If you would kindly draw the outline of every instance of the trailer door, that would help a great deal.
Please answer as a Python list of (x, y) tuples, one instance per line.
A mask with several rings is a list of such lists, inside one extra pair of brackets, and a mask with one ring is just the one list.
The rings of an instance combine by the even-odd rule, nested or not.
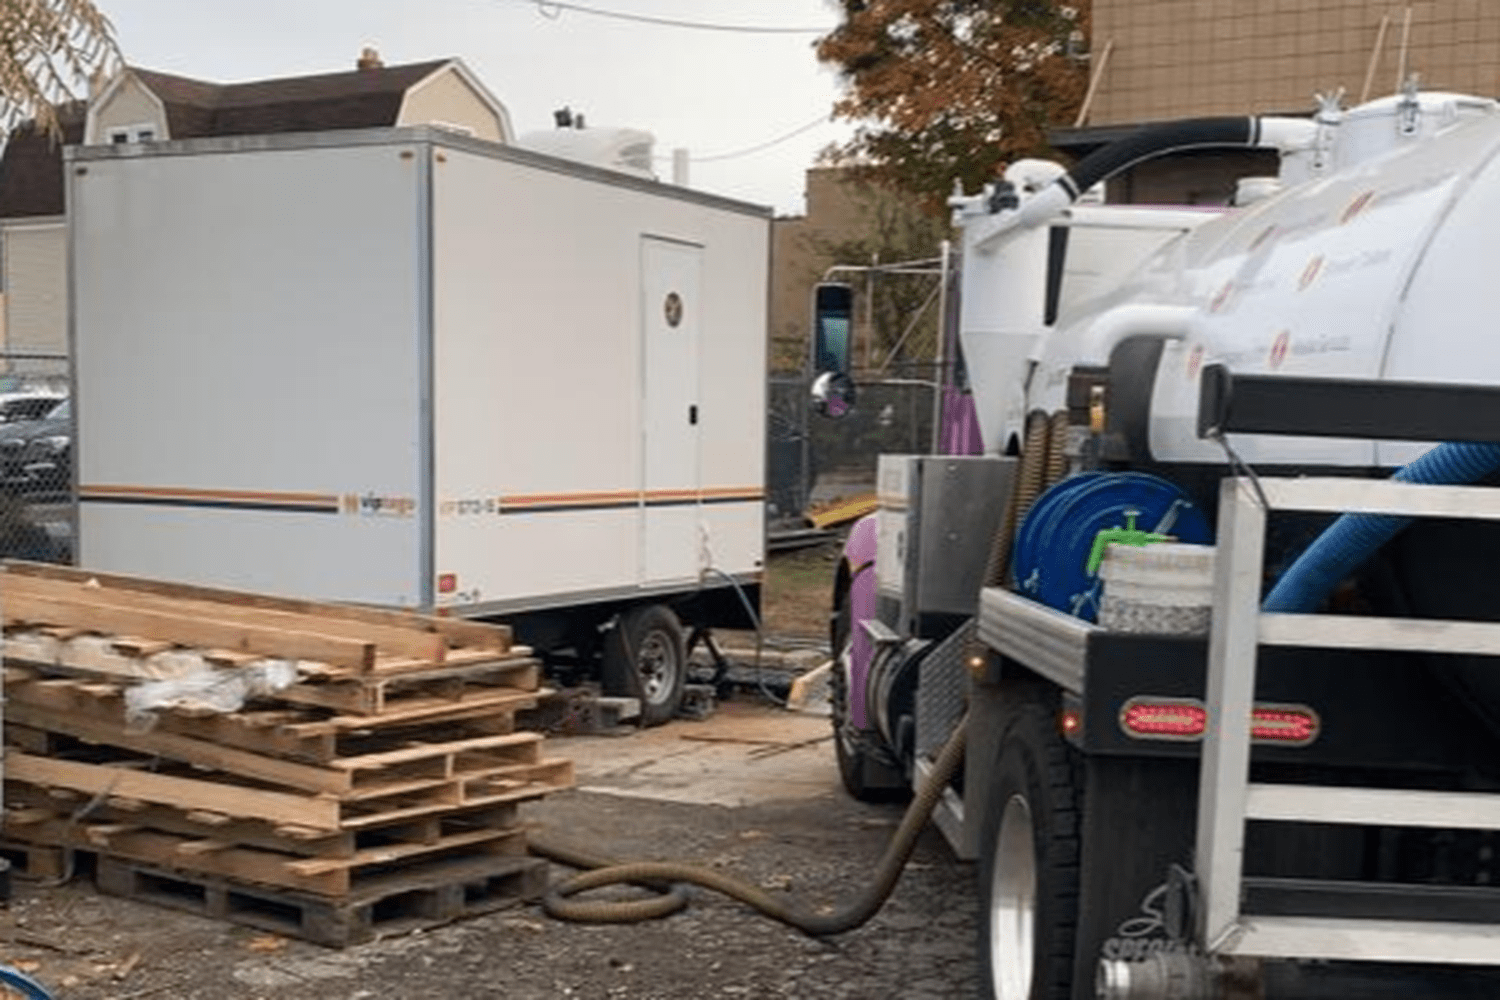
[(696, 580), (698, 574), (699, 528), (698, 340), (700, 332), (700, 279), (702, 247), (651, 237), (642, 239), (642, 394), (643, 434), (641, 583), (647, 585)]

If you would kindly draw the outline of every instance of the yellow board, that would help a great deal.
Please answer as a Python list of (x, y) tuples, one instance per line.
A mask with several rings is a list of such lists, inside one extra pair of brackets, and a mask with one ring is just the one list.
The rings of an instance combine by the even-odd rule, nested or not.
[(856, 520), (875, 511), (878, 505), (876, 493), (868, 493), (849, 498), (842, 498), (808, 511), (804, 517), (815, 528), (824, 529)]

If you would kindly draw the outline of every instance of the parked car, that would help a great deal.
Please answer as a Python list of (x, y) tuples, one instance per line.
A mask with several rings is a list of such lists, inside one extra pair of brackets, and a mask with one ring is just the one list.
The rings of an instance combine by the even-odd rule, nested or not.
[(43, 419), (66, 398), (65, 394), (56, 391), (40, 390), (32, 390), (4, 393), (0, 393), (0, 424), (27, 421), (34, 421)]
[(43, 418), (0, 422), (0, 483), (10, 494), (34, 494), (66, 492), (71, 484), (71, 445), (72, 419), (70, 402), (65, 398), (55, 403)]

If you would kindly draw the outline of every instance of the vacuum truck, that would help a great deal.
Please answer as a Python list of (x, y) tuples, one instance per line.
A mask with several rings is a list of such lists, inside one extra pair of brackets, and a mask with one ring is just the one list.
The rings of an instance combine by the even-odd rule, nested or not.
[[(943, 791), (934, 817), (960, 857), (978, 861), (983, 988), (997, 1000), (1500, 996), (1500, 608), (1493, 568), (1500, 563), (1500, 352), (1489, 289), (1500, 227), (1500, 107), (1494, 100), (1409, 89), (1351, 109), (1326, 98), (1309, 117), (1205, 119), (1152, 126), (1071, 166), (1023, 160), (980, 193), (951, 199), (958, 239), (948, 348), (983, 443), (982, 454), (880, 457), (877, 512), (852, 528), (833, 582), (833, 740), (846, 789), (865, 800), (899, 796), (922, 783), (954, 730), (966, 731), (965, 760)], [(1278, 150), (1279, 175), (1242, 180), (1234, 205), (1212, 209), (1106, 205), (1095, 192), (1112, 176), (1148, 158), (1194, 148), (1240, 146)], [(822, 409), (848, 410), (847, 297), (823, 293), (813, 326)]]

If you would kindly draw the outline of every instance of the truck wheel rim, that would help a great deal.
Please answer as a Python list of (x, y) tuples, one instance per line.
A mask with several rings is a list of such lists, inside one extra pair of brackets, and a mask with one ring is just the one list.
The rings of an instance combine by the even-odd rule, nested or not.
[(1037, 881), (1036, 858), (1030, 809), (1023, 795), (1013, 795), (1006, 805), (998, 831), (990, 890), (990, 963), (995, 1000), (1027, 1000), (1031, 993)]
[(653, 704), (661, 703), (670, 693), (676, 670), (675, 656), (670, 641), (660, 632), (652, 631), (643, 639), (637, 657), (637, 670), (640, 678), (642, 693), (646, 701)]

